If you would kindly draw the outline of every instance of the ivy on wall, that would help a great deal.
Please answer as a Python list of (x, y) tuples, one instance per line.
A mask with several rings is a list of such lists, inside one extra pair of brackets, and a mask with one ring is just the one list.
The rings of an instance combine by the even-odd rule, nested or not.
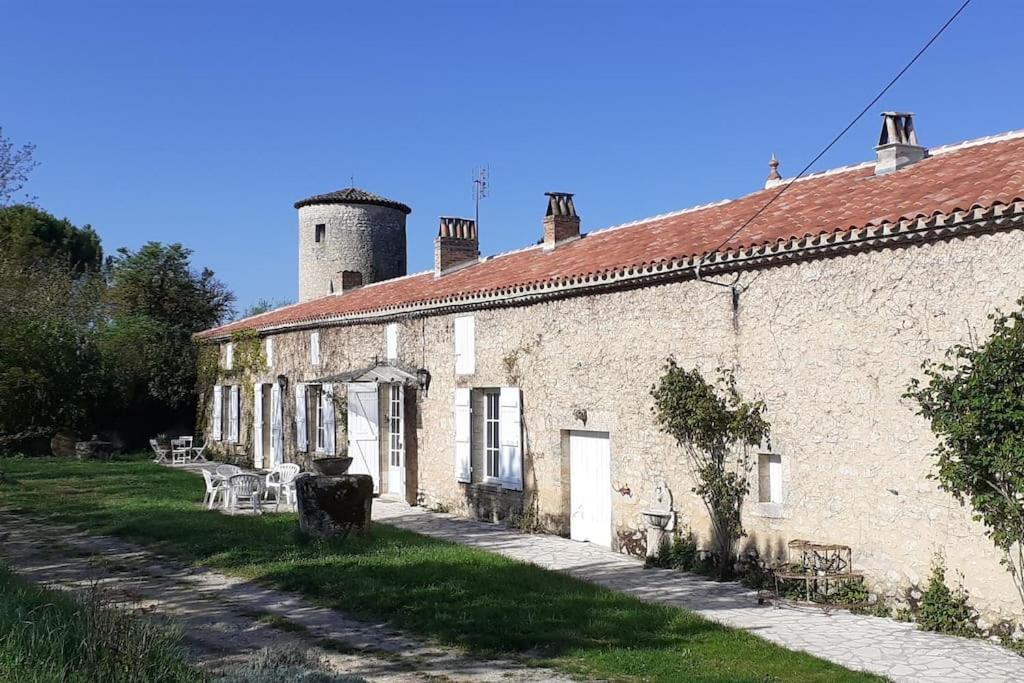
[[(199, 343), (197, 356), (197, 430), (204, 434), (211, 419), (213, 387), (217, 384), (239, 384), (240, 402), (244, 405), (252, 405), (254, 398), (254, 386), (255, 376), (268, 368), (266, 358), (258, 332), (251, 330), (243, 330), (232, 333), (229, 341), (233, 346), (233, 361), (231, 369), (223, 368), (221, 362), (221, 344)], [(253, 420), (252, 411), (239, 410), (240, 417), (247, 415), (239, 426), (240, 440), (242, 435), (251, 433)]]

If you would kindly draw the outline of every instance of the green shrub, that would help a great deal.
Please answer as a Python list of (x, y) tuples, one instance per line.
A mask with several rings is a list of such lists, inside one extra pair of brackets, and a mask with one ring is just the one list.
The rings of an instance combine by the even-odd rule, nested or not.
[(969, 604), (969, 594), (962, 586), (953, 591), (946, 583), (945, 563), (940, 556), (936, 556), (932, 569), (930, 580), (921, 600), (916, 617), (918, 624), (922, 629), (946, 634), (962, 636), (972, 636), (978, 634), (973, 611)]
[(24, 683), (91, 683), (98, 680), (107, 683), (142, 683), (152, 681), (171, 683), (200, 681), (204, 678), (186, 663), (179, 634), (138, 618), (125, 610), (104, 606), (101, 594), (95, 589), (82, 599), (54, 590), (31, 585), (0, 565), (0, 680)]

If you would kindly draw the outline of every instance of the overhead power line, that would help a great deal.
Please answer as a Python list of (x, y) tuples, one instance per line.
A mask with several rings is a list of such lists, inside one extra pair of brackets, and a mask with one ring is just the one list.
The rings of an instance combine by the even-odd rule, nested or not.
[[(790, 180), (785, 181), (778, 191), (749, 218), (736, 229), (715, 248), (708, 253), (714, 253), (718, 251), (745, 229), (779, 198), (838, 142), (897, 82), (918, 60), (970, 4), (972, 0), (965, 0), (959, 7), (906, 64), (877, 94), (811, 161), (807, 163), (799, 173)], [(701, 263), (703, 258), (698, 263), (698, 270)]]

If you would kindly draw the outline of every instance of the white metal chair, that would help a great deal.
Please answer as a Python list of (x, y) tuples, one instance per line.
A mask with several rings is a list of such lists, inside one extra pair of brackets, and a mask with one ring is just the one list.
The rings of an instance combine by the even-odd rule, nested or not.
[(218, 497), (224, 498), (224, 504), (226, 507), (228, 494), (228, 488), (227, 481), (220, 479), (215, 479), (209, 470), (204, 469), (202, 472), (206, 487), (206, 492), (204, 498), (204, 503), (208, 509), (213, 509), (216, 503)]
[(193, 445), (191, 449), (191, 460), (195, 462), (208, 462), (204, 454), (207, 444), (205, 441), (201, 446), (197, 447)]
[(226, 508), (230, 514), (241, 509), (243, 505), (250, 505), (254, 514), (262, 513), (261, 498), (262, 489), (260, 476), (253, 474), (237, 474), (230, 477), (227, 484), (228, 492), (228, 503)]
[(191, 450), (191, 437), (183, 437), (171, 440), (171, 461), (173, 465), (186, 464), (190, 458)]
[(167, 462), (170, 449), (162, 446), (157, 439), (150, 439), (149, 443), (156, 456), (153, 462), (158, 463)]
[(294, 480), (300, 472), (299, 465), (291, 463), (282, 463), (274, 466), (266, 476), (264, 494), (264, 499), (273, 491), (275, 498), (275, 511), (279, 510), (280, 503), (283, 499), (288, 506), (292, 505), (295, 501), (295, 495)]

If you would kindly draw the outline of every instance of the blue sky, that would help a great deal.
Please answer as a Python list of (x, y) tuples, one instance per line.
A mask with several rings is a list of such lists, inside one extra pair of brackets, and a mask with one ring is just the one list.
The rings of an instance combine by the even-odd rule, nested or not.
[[(493, 254), (533, 243), (540, 237), (545, 190), (574, 191), (585, 231), (754, 191), (763, 183), (770, 153), (777, 152), (784, 177), (794, 174), (877, 92), (960, 4), (960, 0), (889, 2), (362, 2), (49, 2), (6, 0), (2, 13), (5, 60), (0, 92), (0, 125), (15, 142), (35, 142), (40, 163), (28, 188), (44, 209), (98, 229), (108, 251), (149, 241), (182, 242), (238, 294), (240, 308), (260, 298), (292, 299), (297, 295), (295, 200), (354, 184), (409, 204), (409, 272), (430, 268), (438, 215), (472, 215), (471, 176), (474, 166), (490, 165), (491, 195), (481, 207), (481, 251)], [(1013, 79), (1022, 64), (1015, 28), (1024, 25), (1024, 2), (977, 0), (885, 98), (817, 166), (829, 168), (872, 158), (882, 109), (913, 110), (922, 144), (937, 145), (1024, 127), (1024, 95)]]

